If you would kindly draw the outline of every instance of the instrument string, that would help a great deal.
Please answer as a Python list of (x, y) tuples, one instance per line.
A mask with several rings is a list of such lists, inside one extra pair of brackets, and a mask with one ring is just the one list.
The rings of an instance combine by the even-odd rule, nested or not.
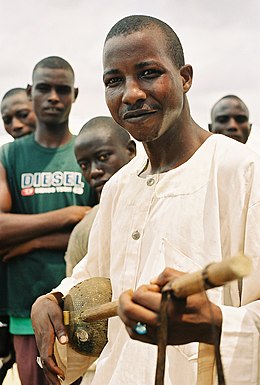
[[(162, 297), (160, 306), (159, 319), (159, 326), (157, 332), (157, 359), (155, 381), (155, 385), (164, 385), (165, 367), (166, 354), (168, 331), (168, 321), (167, 310), (168, 302), (174, 295), (173, 291), (162, 291)], [(226, 385), (223, 367), (220, 350), (220, 345), (218, 329), (216, 325), (212, 309), (211, 303), (208, 298), (206, 291), (202, 291), (206, 297), (209, 308), (211, 323), (212, 336), (214, 347), (217, 375), (218, 381), (218, 385)]]
[(206, 292), (205, 290), (204, 293), (205, 297), (206, 295), (208, 305), (209, 307), (211, 321), (211, 325), (212, 335), (214, 347), (216, 364), (218, 383), (218, 385), (226, 385), (226, 384), (223, 367), (221, 356), (220, 347), (220, 343), (218, 330), (214, 317), (212, 309), (212, 305), (210, 301)]
[(165, 366), (166, 352), (168, 332), (168, 323), (167, 310), (168, 300), (170, 296), (170, 291), (162, 291), (162, 297), (160, 306), (159, 319), (159, 325), (157, 333), (157, 346), (158, 344), (157, 353), (157, 362), (156, 366), (155, 385), (164, 385)]

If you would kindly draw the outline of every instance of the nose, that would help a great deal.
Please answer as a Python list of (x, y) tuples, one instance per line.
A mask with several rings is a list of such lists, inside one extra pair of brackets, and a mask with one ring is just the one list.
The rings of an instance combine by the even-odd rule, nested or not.
[(227, 130), (231, 132), (233, 132), (238, 131), (239, 127), (239, 126), (236, 120), (232, 117), (230, 117), (228, 124)]
[(53, 87), (50, 91), (48, 98), (48, 102), (49, 101), (53, 103), (55, 103), (59, 102), (59, 96), (55, 89)]
[(139, 101), (141, 100), (145, 100), (146, 98), (146, 92), (142, 89), (137, 81), (133, 79), (128, 79), (130, 80), (126, 80), (125, 85), (124, 91), (122, 99), (122, 102), (129, 105), (133, 105)]
[(23, 124), (20, 120), (15, 117), (13, 117), (12, 122), (12, 129), (15, 133), (16, 132), (22, 129), (23, 128)]
[(91, 163), (90, 172), (90, 179), (94, 179), (95, 180), (104, 175), (104, 171), (100, 165), (99, 166), (97, 162), (93, 162)]

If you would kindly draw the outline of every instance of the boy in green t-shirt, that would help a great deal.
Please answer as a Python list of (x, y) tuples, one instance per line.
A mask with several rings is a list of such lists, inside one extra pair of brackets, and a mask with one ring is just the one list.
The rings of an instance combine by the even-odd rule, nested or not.
[(43, 372), (36, 363), (37, 349), (30, 319), (30, 308), (35, 299), (41, 294), (53, 288), (65, 274), (64, 252), (66, 248), (71, 230), (97, 201), (95, 195), (82, 176), (74, 155), (74, 143), (75, 139), (69, 130), (68, 120), (72, 104), (76, 99), (78, 91), (74, 86), (74, 71), (68, 62), (58, 57), (49, 57), (40, 61), (34, 68), (32, 86), (27, 86), (37, 120), (35, 133), (3, 146), (0, 157), (0, 253), (7, 264), (8, 282), (8, 312), (10, 316), (10, 330), (13, 335), (18, 371), (22, 385), (37, 385), (48, 384)]

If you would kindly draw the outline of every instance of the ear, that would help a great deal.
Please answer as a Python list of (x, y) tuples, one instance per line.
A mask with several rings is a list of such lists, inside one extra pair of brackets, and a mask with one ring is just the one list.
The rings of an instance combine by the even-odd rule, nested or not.
[(29, 100), (31, 101), (32, 99), (31, 90), (32, 92), (32, 86), (28, 84), (26, 88), (26, 92)]
[(212, 132), (212, 124), (208, 124), (209, 133), (210, 132)]
[(192, 84), (193, 72), (192, 66), (188, 64), (180, 68), (180, 74), (182, 78), (183, 88), (184, 93), (187, 93), (189, 90)]
[(127, 143), (127, 148), (129, 155), (129, 160), (133, 159), (136, 155), (136, 144), (133, 140), (129, 140), (128, 145)]
[(252, 126), (252, 123), (250, 123), (249, 126), (249, 134), (250, 134)]
[(76, 100), (79, 92), (78, 88), (74, 88), (74, 102)]

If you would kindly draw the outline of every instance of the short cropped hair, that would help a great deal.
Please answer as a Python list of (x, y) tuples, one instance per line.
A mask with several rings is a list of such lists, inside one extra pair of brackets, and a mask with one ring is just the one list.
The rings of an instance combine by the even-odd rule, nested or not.
[(125, 146), (131, 139), (131, 138), (128, 132), (122, 127), (113, 120), (113, 118), (106, 116), (100, 116), (93, 118), (83, 125), (78, 135), (79, 136), (83, 134), (92, 129), (96, 129), (98, 127), (106, 129), (116, 135), (121, 143)]
[(165, 40), (167, 48), (169, 52), (170, 56), (178, 69), (180, 69), (185, 63), (184, 55), (182, 46), (178, 36), (169, 25), (162, 21), (156, 18), (150, 16), (142, 15), (133, 15), (124, 18), (118, 21), (111, 29), (107, 35), (105, 43), (110, 39), (117, 36), (122, 35), (126, 36), (129, 34), (140, 31), (148, 27), (152, 27), (159, 28), (165, 36)]
[(220, 102), (223, 100), (228, 99), (232, 99), (236, 100), (242, 104), (247, 112), (247, 113), (249, 117), (249, 112), (248, 108), (242, 99), (235, 95), (231, 94), (230, 95), (226, 95), (220, 98), (213, 106), (211, 110), (211, 117), (213, 120), (213, 115), (215, 108), (218, 104)]
[(33, 78), (37, 69), (41, 68), (60, 69), (64, 69), (70, 71), (72, 74), (74, 80), (74, 71), (70, 64), (64, 59), (60, 57), (56, 56), (50, 56), (43, 59), (36, 64), (33, 70)]
[(27, 94), (26, 89), (24, 88), (17, 88), (19, 87), (11, 89), (5, 93), (2, 99), (1, 103), (7, 98), (14, 95), (21, 93), (23, 93)]

